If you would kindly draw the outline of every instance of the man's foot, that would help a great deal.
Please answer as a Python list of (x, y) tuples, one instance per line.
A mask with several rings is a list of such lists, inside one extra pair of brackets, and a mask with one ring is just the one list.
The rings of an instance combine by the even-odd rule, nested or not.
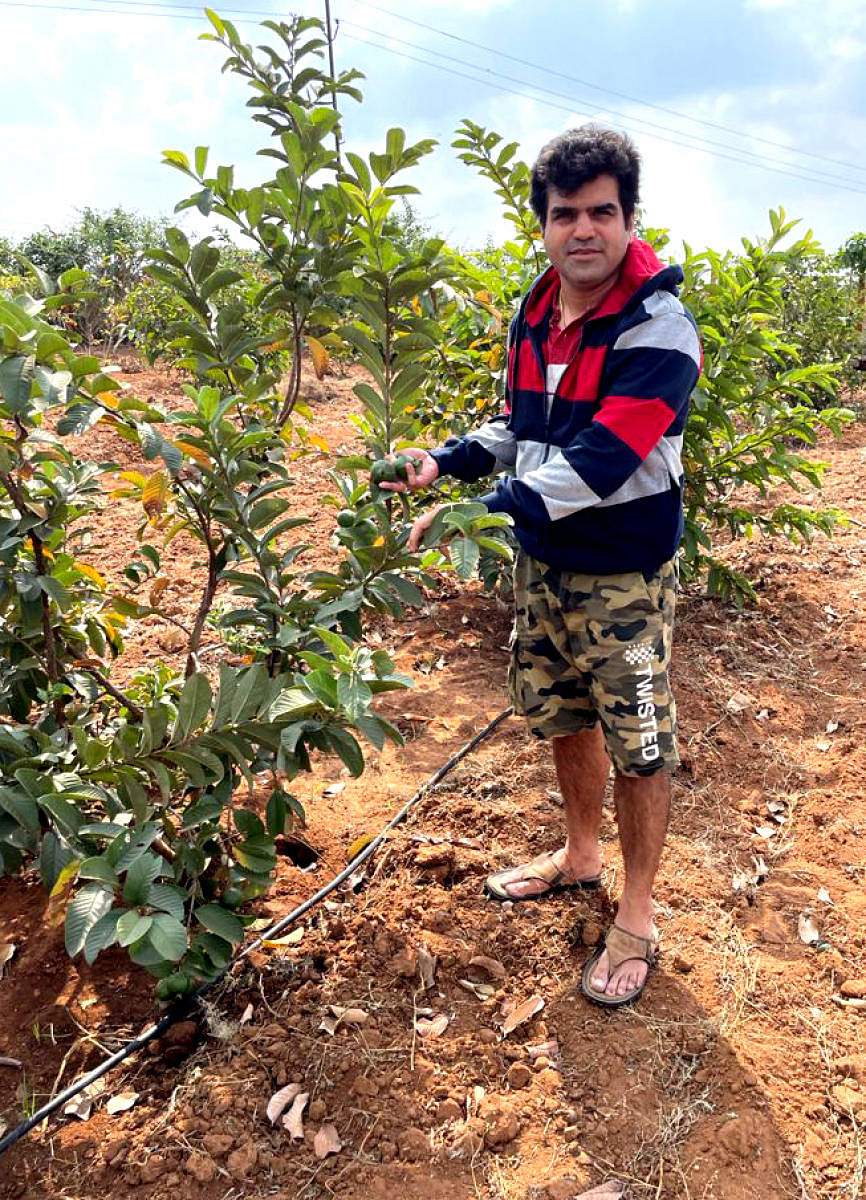
[(616, 923), (609, 933), (605, 945), (591, 956), (584, 975), (585, 991), (589, 998), (601, 1003), (606, 999), (614, 1005), (625, 997), (633, 1000), (642, 991), (655, 958), (658, 934), (654, 924), (652, 910), (643, 914), (624, 914), (620, 908)]
[(602, 863), (600, 851), (591, 857), (569, 859), (566, 848), (540, 855), (532, 861), (510, 869), (492, 874), (486, 881), (485, 890), (491, 897), (500, 901), (536, 899), (554, 892), (574, 888), (590, 890), (600, 885)]

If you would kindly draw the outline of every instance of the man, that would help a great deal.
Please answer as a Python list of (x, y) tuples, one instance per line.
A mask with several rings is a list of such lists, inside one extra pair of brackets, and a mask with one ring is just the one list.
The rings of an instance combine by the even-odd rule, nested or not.
[[(676, 297), (682, 270), (663, 266), (649, 245), (633, 236), (641, 160), (626, 136), (591, 124), (557, 137), (543, 148), (532, 170), (531, 196), (551, 265), (526, 294), (510, 330), (505, 415), (431, 453), (413, 447), (407, 483), (393, 489), (427, 487), (444, 473), (469, 481), (494, 472), (507, 472), (483, 499), (491, 511), (510, 513), (520, 548), (515, 567), (516, 621), (509, 681), (516, 711), (525, 714), (532, 734), (550, 740), (565, 808), (566, 846), (488, 878), (485, 891), (496, 900), (531, 900), (568, 887), (597, 888), (602, 864), (599, 834), (609, 755), (615, 770), (614, 797), (626, 875), (615, 924), (585, 965), (581, 988), (594, 1002), (615, 1008), (636, 998), (643, 989), (657, 946), (652, 889), (669, 822), (670, 774), (678, 762), (675, 707), (668, 678), (676, 583), (674, 556), (682, 533), (682, 438), (690, 394), (699, 376), (701, 357), (695, 322)], [(435, 509), (417, 519), (408, 545), (416, 549)]]

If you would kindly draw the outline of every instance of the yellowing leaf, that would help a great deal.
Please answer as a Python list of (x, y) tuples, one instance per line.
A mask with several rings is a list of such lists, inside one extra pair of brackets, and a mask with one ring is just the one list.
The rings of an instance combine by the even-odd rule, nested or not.
[(311, 352), (314, 368), (317, 378), (321, 380), (323, 378), (330, 366), (330, 356), (328, 351), (324, 345), (318, 339), (308, 336), (307, 341)]
[(48, 904), (46, 911), (46, 923), (50, 926), (55, 926), (61, 923), (65, 914), (66, 906), (82, 860), (76, 858), (67, 863), (60, 872), (50, 892)]
[(157, 471), (146, 482), (141, 495), (142, 504), (149, 518), (153, 521), (164, 512), (169, 490), (168, 478), (165, 472)]
[(148, 483), (148, 477), (142, 473), (134, 470), (125, 470), (118, 473), (117, 478), (130, 483), (139, 488), (143, 488)]
[(159, 601), (169, 584), (168, 578), (163, 577), (155, 579), (149, 590), (148, 600), (150, 607), (154, 608), (158, 606)]
[(373, 841), (376, 835), (372, 834), (364, 834), (355, 840), (348, 849), (346, 853), (346, 858), (350, 863), (369, 843)]
[(490, 303), (491, 299), (489, 292), (485, 290), (481, 290), (476, 292), (474, 298), (478, 301), (482, 303)]
[(377, 547), (385, 545), (385, 540), (384, 535), (381, 535), (377, 538), (376, 538), (372, 544), (372, 546)]
[(198, 447), (189, 443), (182, 441), (177, 441), (172, 443), (175, 447), (191, 458), (202, 467), (209, 469), (212, 465), (210, 457), (202, 450)]
[(104, 579), (98, 571), (89, 564), (75, 560), (74, 565), (84, 576), (96, 584), (100, 589), (104, 589), (106, 585)]
[(419, 299), (416, 295), (411, 301), (411, 306), (416, 315), (420, 316), (422, 315), (422, 311)]
[(308, 436), (308, 442), (324, 453), (329, 453), (329, 446), (325, 439), (316, 434), (310, 433)]
[(275, 949), (298, 944), (303, 938), (305, 931), (304, 926), (299, 926), (290, 933), (280, 938), (263, 940), (262, 946), (269, 949), (273, 948)]
[(95, 399), (108, 408), (115, 409), (118, 407), (119, 399), (114, 392), (104, 391), (95, 395)]

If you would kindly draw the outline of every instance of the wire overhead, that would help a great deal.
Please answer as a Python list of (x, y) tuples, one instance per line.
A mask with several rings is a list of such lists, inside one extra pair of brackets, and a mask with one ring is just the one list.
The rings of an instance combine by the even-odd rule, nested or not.
[[(675, 129), (640, 116), (626, 113), (479, 65), (368, 27), (344, 18), (339, 23), (388, 41), (376, 41), (345, 31), (343, 37), (429, 68), (572, 114), (576, 108), (615, 118), (629, 125), (643, 126), (648, 135), (662, 141), (740, 165), (749, 166), (819, 186), (828, 186), (866, 196), (866, 179), (845, 178), (806, 164), (768, 158), (743, 146), (732, 146), (690, 131)], [(866, 173), (866, 167), (803, 150), (739, 129), (699, 118), (607, 88), (414, 19), (367, 0), (355, 0), (360, 5), (461, 44), (577, 84), (688, 121), (783, 150), (788, 153), (829, 163), (836, 169)], [(199, 5), (160, 0), (94, 0), (89, 4), (27, 2), (23, 0), (0, 0), (0, 7), (95, 13), (117, 16), (155, 17), (201, 22), (202, 14)], [(267, 18), (278, 19), (281, 14), (272, 9), (219, 7), (220, 13), (227, 17)], [(464, 71), (397, 49), (396, 45), (404, 46), (469, 69)], [(569, 102), (564, 104), (546, 96)]]

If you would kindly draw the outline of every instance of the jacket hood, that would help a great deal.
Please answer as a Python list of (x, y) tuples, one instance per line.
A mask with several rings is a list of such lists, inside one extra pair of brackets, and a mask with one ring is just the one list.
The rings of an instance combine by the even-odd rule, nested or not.
[[(618, 279), (597, 310), (591, 314), (591, 319), (607, 316), (638, 305), (646, 296), (657, 290), (666, 290), (675, 294), (684, 277), (680, 266), (665, 266), (648, 243), (640, 239), (632, 239), (628, 246)], [(551, 310), (560, 285), (560, 277), (555, 267), (551, 266), (532, 285), (525, 302), (525, 317), (530, 326), (538, 326)]]

